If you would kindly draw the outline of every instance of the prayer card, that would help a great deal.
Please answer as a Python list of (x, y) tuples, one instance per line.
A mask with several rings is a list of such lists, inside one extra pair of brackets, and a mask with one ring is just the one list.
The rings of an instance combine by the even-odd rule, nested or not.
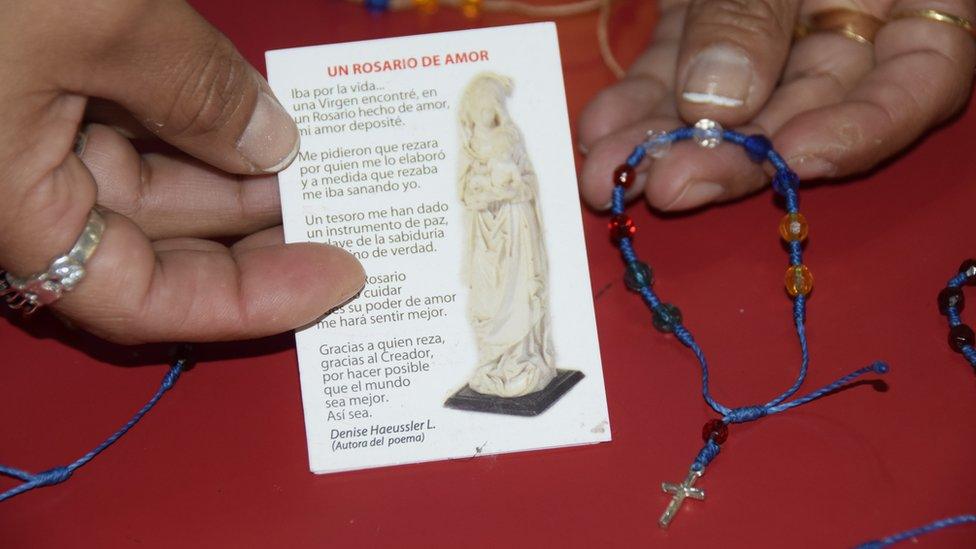
[[(357, 297), (295, 334), (311, 471), (321, 473), (603, 442), (611, 439), (556, 29), (550, 22), (269, 51), (267, 65), (270, 84), (298, 125), (302, 142), (298, 159), (279, 175), (284, 228), (287, 242), (323, 242), (342, 247), (359, 258), (367, 273), (367, 285)], [(307, 284), (330, 284), (326, 275)]]

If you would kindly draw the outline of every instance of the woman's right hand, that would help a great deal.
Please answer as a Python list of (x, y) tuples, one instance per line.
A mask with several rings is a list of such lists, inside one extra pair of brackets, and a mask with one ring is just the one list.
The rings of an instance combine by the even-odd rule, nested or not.
[[(254, 338), (303, 326), (353, 296), (364, 285), (363, 269), (351, 255), (335, 247), (309, 243), (284, 245), (275, 173), (293, 161), (299, 145), (297, 129), (260, 74), (243, 59), (230, 42), (181, 0), (56, 0), (41, 2), (0, 0), (0, 166), (0, 264), (17, 276), (46, 271), (52, 259), (71, 249), (95, 204), (102, 208), (107, 225), (101, 242), (86, 265), (87, 275), (76, 288), (51, 306), (77, 325), (107, 339), (128, 343), (163, 340), (203, 341)], [(150, 134), (186, 152), (180, 155), (138, 154), (120, 128)], [(229, 248), (209, 238), (245, 236)]]

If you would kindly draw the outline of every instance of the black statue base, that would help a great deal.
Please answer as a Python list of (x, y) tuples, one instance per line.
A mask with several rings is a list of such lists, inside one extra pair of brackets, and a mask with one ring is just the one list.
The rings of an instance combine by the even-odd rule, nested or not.
[(445, 402), (445, 407), (463, 410), (481, 412), (523, 416), (535, 416), (541, 414), (564, 395), (576, 384), (585, 377), (582, 372), (571, 370), (557, 370), (557, 375), (544, 389), (524, 396), (507, 398), (491, 395), (485, 395), (474, 391), (466, 384)]

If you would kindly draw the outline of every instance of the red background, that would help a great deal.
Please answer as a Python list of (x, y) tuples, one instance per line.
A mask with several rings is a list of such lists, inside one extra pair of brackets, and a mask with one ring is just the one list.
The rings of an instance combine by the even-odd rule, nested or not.
[[(963, 259), (976, 255), (973, 213), (976, 209), (976, 112), (969, 111), (875, 173), (844, 183), (817, 185), (804, 192), (802, 209), (813, 226), (805, 260), (818, 279), (808, 318), (813, 365), (804, 392), (879, 358), (891, 362), (887, 391), (863, 384), (794, 411), (733, 428), (723, 451), (699, 483), (709, 492), (706, 502), (687, 502), (667, 532), (655, 523), (668, 500), (658, 485), (681, 479), (700, 445), (699, 428), (714, 415), (701, 400), (698, 367), (692, 354), (671, 337), (654, 332), (642, 303), (623, 288), (621, 263), (605, 237), (605, 218), (587, 211), (584, 218), (614, 441), (602, 445), (318, 476), (309, 474), (292, 335), (202, 348), (203, 360), (135, 430), (63, 485), (27, 493), (0, 505), (0, 546), (7, 547), (378, 547), (527, 547), (744, 546), (845, 547), (949, 515), (976, 511), (976, 379), (970, 366), (946, 346), (947, 325), (935, 308), (935, 296)], [(630, 208), (641, 229), (636, 248), (656, 269), (658, 292), (678, 305), (711, 359), (716, 398), (732, 406), (760, 403), (793, 382), (799, 355), (781, 279), (787, 261), (776, 230), (781, 213), (767, 192), (733, 205), (663, 219), (639, 205)], [(0, 462), (34, 472), (74, 460), (123, 422), (155, 389), (165, 370), (161, 346), (120, 348), (71, 331), (44, 313), (27, 322), (7, 313), (0, 322), (5, 363), (0, 370)], [(247, 4), (232, 0), (200, 1), (195, 4), (260, 69), (267, 49), (467, 28), (474, 25), (449, 8), (429, 17), (409, 12), (374, 16), (341, 1), (296, 0)], [(558, 22), (572, 119), (596, 92), (614, 80), (597, 56), (594, 14)], [(646, 43), (656, 16), (651, 2), (623, 1), (612, 18), (612, 44), (623, 61), (631, 61)], [(975, 546), (976, 526), (963, 526), (926, 537), (922, 548)], [(487, 15), (477, 25), (496, 25), (524, 21), (514, 16)]]

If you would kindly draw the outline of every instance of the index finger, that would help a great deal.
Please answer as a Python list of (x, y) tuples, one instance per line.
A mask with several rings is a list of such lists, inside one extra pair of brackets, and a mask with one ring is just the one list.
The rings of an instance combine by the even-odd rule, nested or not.
[[(317, 244), (281, 244), (233, 249), (206, 240), (188, 239), (151, 243), (136, 225), (121, 215), (106, 212), (104, 236), (85, 266), (86, 275), (77, 288), (53, 304), (82, 327), (104, 337), (125, 343), (175, 339), (192, 341), (259, 337), (302, 326), (349, 298), (363, 286), (364, 273), (355, 258), (338, 248)], [(61, 88), (57, 67), (61, 61), (21, 43), (8, 44), (9, 36), (23, 36), (16, 27), (30, 17), (34, 2), (11, 5), (0, 22), (0, 74), (11, 75), (0, 86), (0, 189), (5, 194), (0, 204), (0, 264), (19, 277), (46, 271), (54, 258), (70, 249), (83, 228), (97, 196), (94, 178), (71, 147), (83, 115), (86, 98)]]

